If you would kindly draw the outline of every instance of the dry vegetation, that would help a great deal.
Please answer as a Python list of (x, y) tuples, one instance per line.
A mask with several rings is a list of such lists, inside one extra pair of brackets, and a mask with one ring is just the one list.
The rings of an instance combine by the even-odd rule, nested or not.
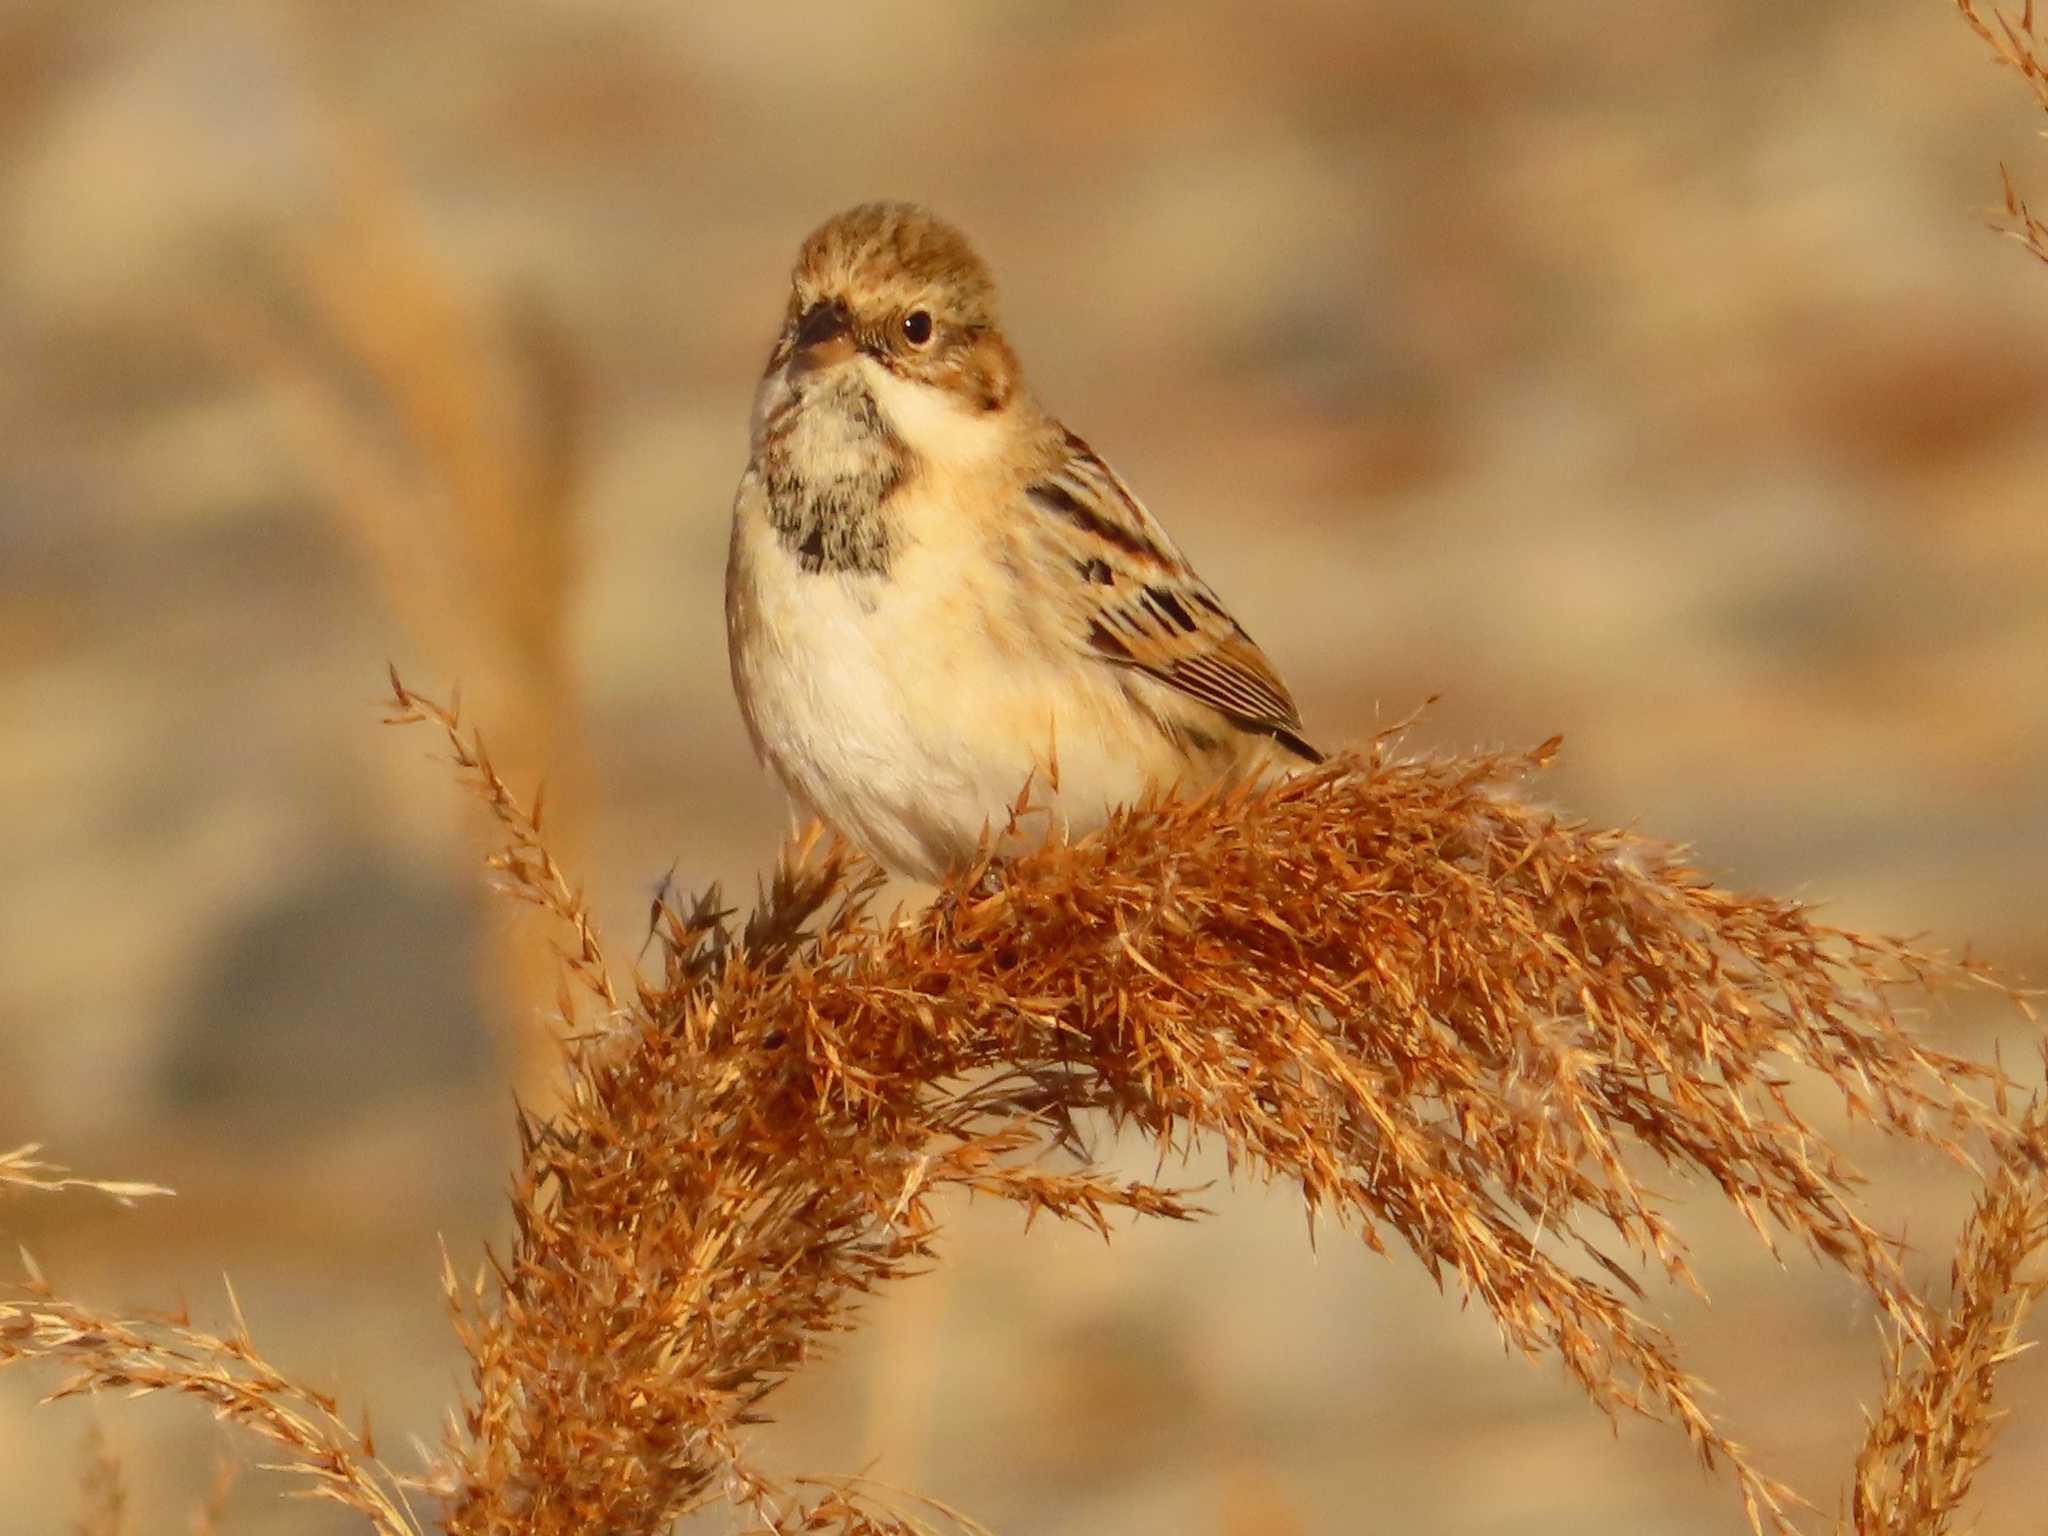
[(155, 1183), (82, 1178), (70, 1175), (66, 1169), (40, 1159), (40, 1145), (29, 1143), (0, 1153), (0, 1195), (30, 1191), (53, 1193), (69, 1190), (88, 1190), (98, 1192), (125, 1204), (147, 1197), (172, 1194), (171, 1190)]
[[(2035, 0), (2026, 0), (2017, 14), (1993, 9), (1987, 16), (1973, 0), (1955, 0), (1963, 19), (1991, 48), (1997, 60), (2022, 78), (2043, 110), (2048, 112), (2048, 46), (2044, 46), (2035, 14)], [(1999, 227), (2048, 262), (2048, 225), (2034, 214), (2016, 188), (2009, 170), (2002, 168), (2003, 198), (2006, 223)]]
[(1853, 1527), (1857, 1532), (1940, 1533), (1949, 1529), (1989, 1448), (1998, 1417), (1991, 1406), (1995, 1372), (2024, 1349), (2019, 1332), (2048, 1279), (2031, 1265), (2048, 1245), (2048, 1120), (2037, 1100), (1985, 1184), (1951, 1265), (1951, 1302), (1933, 1337), (1912, 1346), (1900, 1337), (1887, 1353), (1885, 1401), (1872, 1419), (1857, 1461), (1852, 1500)]
[[(1221, 1143), (1241, 1176), (1298, 1186), (1311, 1219), (1411, 1256), (1487, 1310), (1519, 1352), (1557, 1361), (1597, 1406), (1670, 1421), (1731, 1475), (1753, 1526), (1790, 1530), (1799, 1506), (1707, 1412), (1669, 1337), (1636, 1309), (1644, 1279), (1695, 1285), (1664, 1183), (1718, 1188), (1774, 1250), (1789, 1240), (1856, 1279), (1884, 1321), (1886, 1385), (1848, 1482), (1841, 1525), (1862, 1535), (1948, 1531), (1991, 1445), (1996, 1371), (2018, 1354), (2048, 1235), (2048, 1115), (2037, 1093), (2015, 1108), (2002, 1070), (1940, 1050), (1901, 1023), (1903, 1005), (1961, 986), (2010, 991), (1974, 964), (1827, 926), (1797, 904), (1715, 888), (1669, 846), (1568, 822), (1517, 797), (1550, 753), (1402, 761), (1382, 741), (1281, 786), (1130, 810), (1096, 838), (961, 872), (932, 907), (903, 920), (873, 911), (877, 871), (815, 837), (792, 850), (744, 922), (709, 895), (655, 913), (663, 963), (653, 978), (614, 972), (580, 898), (474, 735), (393, 678), (395, 719), (438, 726), (506, 836), (493, 862), (507, 891), (546, 910), (566, 937), (560, 1073), (548, 1109), (524, 1112), (510, 1249), (445, 1285), (474, 1374), (441, 1454), (415, 1478), (395, 1473), (331, 1401), (266, 1364), (233, 1302), (229, 1328), (103, 1312), (55, 1294), (36, 1273), (0, 1296), (0, 1364), (41, 1363), (62, 1373), (53, 1394), (175, 1392), (267, 1441), (305, 1493), (342, 1503), (382, 1533), (663, 1532), (688, 1511), (724, 1500), (763, 1531), (904, 1532), (968, 1523), (952, 1511), (849, 1478), (776, 1480), (757, 1466), (749, 1436), (771, 1395), (883, 1285), (934, 1263), (943, 1197), (963, 1189), (1114, 1234), (1118, 1220), (1199, 1216), (1187, 1191), (1106, 1177), (1085, 1150), (1105, 1124), (1150, 1136), (1165, 1166), (1198, 1145)], [(440, 565), (465, 570), (464, 540), (512, 549), (534, 602), (503, 616), (502, 642), (541, 675), (544, 712), (559, 689), (557, 536), (566, 438), (507, 468), (487, 452), (482, 381), (433, 377), (414, 344), (353, 302), (345, 273), (312, 270), (306, 288), (336, 334), (351, 335), (455, 493), (452, 542)], [(1856, 1172), (1799, 1107), (1824, 1084), (1850, 1117), (1981, 1172), (1981, 1194), (1956, 1247), (1946, 1308), (1907, 1284), (1896, 1243), (1865, 1217)], [(2048, 107), (2048, 76), (2031, 9), (2006, 17), (1957, 0), (1963, 16)], [(366, 549), (401, 593), (417, 569), (385, 536), (415, 492), (395, 484), (353, 501)], [(126, 1201), (166, 1190), (68, 1177), (26, 1147), (0, 1155), (0, 1195), (86, 1187)], [(97, 1442), (86, 1461), (81, 1531), (116, 1533), (130, 1524), (118, 1464)], [(308, 387), (304, 423), (348, 485), (378, 485), (349, 425)], [(2048, 235), (2006, 178), (2010, 232), (2048, 259)], [(457, 323), (428, 285), (412, 311)], [(194, 1528), (217, 1525), (225, 1480)], [(541, 531), (503, 546), (507, 521)]]
[[(493, 863), (507, 888), (557, 917), (585, 1019), (564, 1036), (567, 1085), (558, 1111), (524, 1116), (512, 1246), (467, 1281), (446, 1277), (475, 1384), (429, 1485), (446, 1532), (659, 1531), (708, 1501), (738, 1504), (766, 1531), (906, 1532), (929, 1521), (878, 1502), (858, 1480), (780, 1484), (753, 1464), (747, 1434), (769, 1396), (829, 1335), (855, 1325), (863, 1296), (932, 1262), (940, 1196), (957, 1187), (1112, 1232), (1112, 1216), (1192, 1217), (1183, 1192), (1108, 1179), (1080, 1158), (1089, 1115), (1141, 1129), (1169, 1159), (1216, 1139), (1246, 1176), (1297, 1183), (1312, 1214), (1381, 1247), (1390, 1237), (1484, 1306), (1522, 1353), (1554, 1356), (1597, 1405), (1669, 1419), (1732, 1473), (1755, 1523), (1787, 1529), (1792, 1501), (1706, 1413), (1669, 1340), (1631, 1305), (1645, 1266), (1689, 1285), (1686, 1243), (1646, 1174), (1711, 1180), (1769, 1243), (1793, 1237), (1861, 1282), (1894, 1331), (1892, 1384), (1855, 1475), (1857, 1530), (1939, 1530), (1987, 1448), (1991, 1381), (2035, 1292), (2019, 1275), (2048, 1218), (2042, 1118), (2007, 1111), (2000, 1071), (1933, 1049), (1899, 1024), (1897, 997), (1987, 981), (1975, 967), (1825, 926), (1794, 904), (1718, 890), (1666, 846), (1563, 822), (1509, 792), (1548, 755), (1401, 762), (1377, 747), (1280, 786), (1134, 809), (1093, 839), (962, 872), (934, 907), (904, 921), (874, 915), (875, 870), (840, 848), (798, 847), (744, 925), (706, 898), (657, 913), (666, 964), (624, 999), (584, 909), (526, 813), (456, 718), (394, 682), (397, 720), (436, 722), (507, 836)], [(290, 1467), (388, 1533), (420, 1529), (402, 1484), (323, 1399), (264, 1365), (240, 1320), (222, 1337), (178, 1319), (114, 1320), (37, 1290), (0, 1306), (0, 1355), (69, 1365), (62, 1393), (109, 1387), (185, 1392), (290, 1450)], [(1934, 1316), (1858, 1208), (1856, 1174), (1790, 1101), (1796, 1075), (1831, 1083), (1850, 1115), (1957, 1158), (1988, 1153), (1993, 1172), (1958, 1255), (1951, 1312)]]

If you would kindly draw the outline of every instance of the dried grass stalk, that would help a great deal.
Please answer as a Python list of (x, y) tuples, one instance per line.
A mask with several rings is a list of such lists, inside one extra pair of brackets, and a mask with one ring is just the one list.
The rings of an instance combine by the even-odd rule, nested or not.
[[(320, 119), (332, 207), (322, 224), (282, 246), (273, 293), (243, 285), (198, 316), (198, 328), (223, 360), (276, 402), (285, 434), (320, 503), (378, 580), (394, 612), (427, 652), (459, 668), (488, 703), (501, 759), (531, 773), (544, 762), (571, 807), (589, 776), (568, 624), (578, 574), (576, 509), (587, 471), (590, 392), (572, 346), (549, 312), (529, 300), (492, 302), (437, 254), (428, 221), (393, 163), (360, 121), (338, 105)], [(529, 1101), (544, 1102), (556, 1084), (554, 1047), (543, 1020), (557, 978), (544, 955), (493, 932), (482, 953), (487, 996), (505, 998), (518, 1089)], [(575, 851), (574, 828), (554, 827), (556, 851)]]
[(93, 1179), (72, 1176), (62, 1166), (42, 1161), (38, 1155), (42, 1149), (39, 1143), (26, 1143), (10, 1150), (0, 1151), (0, 1194), (28, 1191), (51, 1193), (73, 1190), (88, 1190), (105, 1195), (124, 1205), (132, 1205), (139, 1199), (173, 1194), (169, 1188), (149, 1182)]
[(187, 1523), (188, 1536), (217, 1536), (222, 1529), (228, 1500), (239, 1478), (240, 1466), (233, 1456), (224, 1452), (217, 1458), (213, 1478), (205, 1496), (192, 1511)]
[[(2043, 41), (2036, 17), (2034, 0), (2024, 0), (2017, 15), (1995, 8), (1987, 19), (1974, 0), (1954, 0), (1963, 19), (1991, 49), (1997, 61), (2020, 76), (2044, 111), (2048, 111), (2048, 42)], [(2048, 262), (2048, 225), (2035, 215), (2018, 191), (2008, 168), (2000, 165), (2005, 221), (1994, 226), (2026, 246), (2040, 259)]]
[(1992, 50), (1996, 60), (2022, 77), (2044, 111), (2048, 111), (2048, 57), (2036, 21), (2034, 0), (2024, 0), (2018, 15), (1995, 9), (1988, 20), (1979, 9), (1976, 0), (1955, 0), (1959, 12), (1965, 21)]
[(72, 1528), (75, 1536), (124, 1536), (129, 1529), (127, 1492), (120, 1465), (102, 1429), (96, 1423), (88, 1434), (80, 1481), (80, 1513)]
[[(224, 1336), (195, 1327), (184, 1314), (147, 1317), (111, 1315), (56, 1296), (37, 1278), (0, 1297), (0, 1367), (27, 1362), (51, 1363), (68, 1371), (46, 1402), (110, 1390), (133, 1396), (164, 1392), (204, 1401), (219, 1419), (281, 1448), (286, 1458), (268, 1467), (305, 1479), (304, 1496), (330, 1500), (362, 1515), (379, 1536), (421, 1536), (424, 1529), (409, 1507), (406, 1483), (379, 1460), (370, 1430), (353, 1431), (340, 1417), (334, 1399), (291, 1381), (259, 1356), (231, 1289), (228, 1297), (234, 1326)], [(217, 1478), (215, 1496), (197, 1518), (214, 1523), (227, 1485)]]

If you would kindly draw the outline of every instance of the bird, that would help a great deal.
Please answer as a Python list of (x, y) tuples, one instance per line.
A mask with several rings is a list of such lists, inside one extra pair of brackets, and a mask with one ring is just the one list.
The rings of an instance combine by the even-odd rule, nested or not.
[(999, 323), (992, 275), (961, 232), (917, 203), (867, 202), (828, 219), (801, 243), (785, 312), (752, 406), (749, 458), (734, 500), (726, 584), (728, 652), (734, 689), (753, 748), (795, 801), (892, 872), (935, 883), (978, 858), (994, 838), (1020, 836), (1015, 812), (1026, 803), (1078, 836), (1142, 797), (1296, 770), (1321, 760), (1274, 665), (1107, 461), (1038, 402)]

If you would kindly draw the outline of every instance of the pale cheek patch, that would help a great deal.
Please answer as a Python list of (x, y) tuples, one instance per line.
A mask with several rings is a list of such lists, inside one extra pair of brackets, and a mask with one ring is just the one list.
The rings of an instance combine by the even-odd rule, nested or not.
[(969, 469), (1000, 455), (1009, 437), (1010, 420), (1004, 411), (980, 411), (951, 391), (906, 380), (865, 357), (860, 364), (868, 388), (890, 429), (922, 459), (944, 469)]

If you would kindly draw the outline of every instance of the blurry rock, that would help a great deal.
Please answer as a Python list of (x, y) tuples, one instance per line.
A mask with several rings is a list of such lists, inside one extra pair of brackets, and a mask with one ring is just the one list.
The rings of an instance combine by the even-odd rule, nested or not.
[(475, 998), (475, 913), (461, 893), (390, 864), (373, 851), (344, 852), (276, 900), (248, 914), (222, 938), (181, 1011), (161, 1075), (162, 1096), (172, 1107), (268, 1126), (290, 1119), (333, 1119), (387, 1102), (472, 1082), (491, 1067), (490, 1041)]

